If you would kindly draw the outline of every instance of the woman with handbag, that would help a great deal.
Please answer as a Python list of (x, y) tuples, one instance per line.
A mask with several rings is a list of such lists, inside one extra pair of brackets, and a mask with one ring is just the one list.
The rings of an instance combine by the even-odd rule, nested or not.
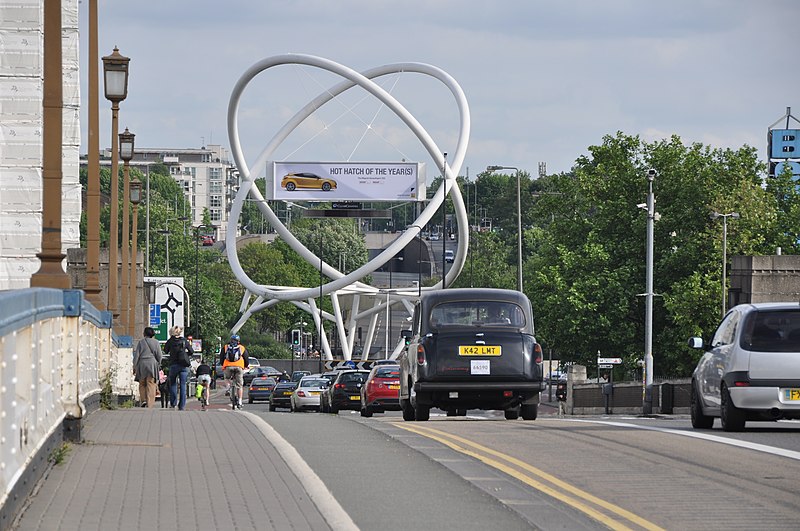
[(162, 356), (159, 342), (154, 338), (155, 334), (155, 330), (150, 327), (145, 327), (143, 334), (143, 338), (139, 340), (134, 351), (133, 368), (135, 379), (139, 384), (140, 403), (144, 406), (151, 408), (155, 407), (155, 400), (156, 390)]
[[(164, 345), (164, 350), (169, 356), (169, 366), (168, 378), (170, 393), (170, 407), (174, 408), (177, 403), (179, 410), (184, 410), (186, 403), (187, 382), (193, 351), (189, 343), (183, 336), (183, 328), (180, 326), (175, 326), (170, 329), (170, 337)], [(179, 393), (177, 387), (178, 381), (180, 381), (180, 389)], [(178, 395), (179, 394), (179, 401), (177, 401)]]

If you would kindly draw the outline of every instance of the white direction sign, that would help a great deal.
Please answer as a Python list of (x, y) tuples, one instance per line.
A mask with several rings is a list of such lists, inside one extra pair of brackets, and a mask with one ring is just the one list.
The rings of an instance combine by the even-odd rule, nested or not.
[(622, 358), (597, 358), (597, 363), (600, 364), (622, 364)]

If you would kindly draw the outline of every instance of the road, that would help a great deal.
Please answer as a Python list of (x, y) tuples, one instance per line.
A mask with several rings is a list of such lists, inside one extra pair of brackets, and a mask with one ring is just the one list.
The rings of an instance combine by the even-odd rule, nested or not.
[(727, 434), (719, 430), (692, 430), (688, 417), (650, 418), (622, 417), (562, 418), (546, 415), (533, 422), (507, 421), (493, 413), (471, 412), (468, 417), (433, 416), (430, 422), (403, 422), (398, 413), (379, 414), (368, 420), (348, 411), (335, 416), (313, 413), (267, 412), (266, 404), (247, 408), (260, 414), (297, 449), (362, 529), (495, 529), (539, 528), (556, 529), (797, 529), (800, 511), (797, 505), (797, 479), (800, 475), (800, 423), (749, 423), (745, 433)]

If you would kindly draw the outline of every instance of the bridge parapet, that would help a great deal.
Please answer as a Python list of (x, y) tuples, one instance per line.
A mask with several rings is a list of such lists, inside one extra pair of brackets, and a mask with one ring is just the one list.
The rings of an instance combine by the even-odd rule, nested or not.
[(131, 359), (131, 340), (129, 336), (115, 337), (111, 327), (112, 317), (110, 312), (100, 311), (85, 301), (83, 291), (40, 288), (0, 291), (0, 528), (6, 528), (21, 503), (25, 500), (39, 476), (44, 473), (50, 453), (61, 444), (63, 439), (80, 440), (80, 423), (87, 413), (99, 405), (102, 377), (111, 371), (113, 394), (132, 394)]

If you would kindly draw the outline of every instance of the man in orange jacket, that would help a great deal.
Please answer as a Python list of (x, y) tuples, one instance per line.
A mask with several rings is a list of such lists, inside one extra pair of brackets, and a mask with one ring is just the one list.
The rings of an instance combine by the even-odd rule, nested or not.
[(220, 353), (220, 362), (224, 372), (225, 379), (230, 380), (232, 387), (234, 382), (236, 383), (237, 401), (236, 408), (242, 409), (242, 392), (244, 383), (243, 378), (244, 370), (249, 367), (249, 360), (246, 348), (240, 342), (240, 337), (235, 334), (231, 336), (229, 343), (223, 346)]

